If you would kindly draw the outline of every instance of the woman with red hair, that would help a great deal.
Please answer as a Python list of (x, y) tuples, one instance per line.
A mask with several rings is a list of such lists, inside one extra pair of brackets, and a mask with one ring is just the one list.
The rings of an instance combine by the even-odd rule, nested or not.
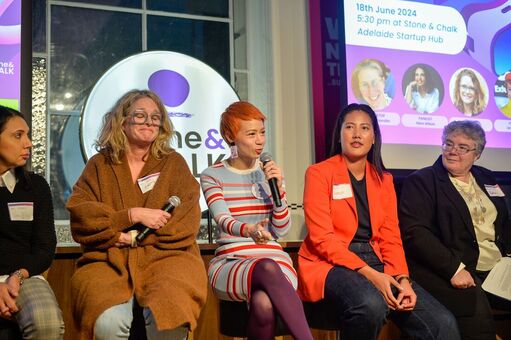
[[(219, 233), (217, 241), (219, 245), (215, 253), (215, 257), (210, 263), (208, 274), (210, 282), (217, 296), (222, 300), (237, 301), (247, 301), (249, 308), (249, 319), (247, 327), (248, 339), (274, 339), (275, 318), (278, 314), (295, 339), (313, 339), (304, 315), (302, 304), (295, 291), (297, 286), (296, 272), (289, 256), (275, 240), (290, 231), (291, 224), (282, 177), (281, 169), (271, 160), (262, 164), (259, 158), (265, 145), (265, 116), (253, 105), (247, 102), (235, 102), (228, 107), (221, 117), (220, 130), (222, 136), (231, 148), (231, 157), (204, 170), (201, 176), (201, 186), (209, 208), (217, 224)], [(268, 183), (270, 178), (275, 178), (280, 192), (281, 205), (277, 204), (272, 197)]]

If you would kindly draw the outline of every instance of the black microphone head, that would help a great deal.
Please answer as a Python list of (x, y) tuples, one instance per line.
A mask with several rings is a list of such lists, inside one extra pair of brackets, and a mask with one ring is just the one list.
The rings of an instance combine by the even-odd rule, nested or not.
[(263, 152), (260, 157), (260, 161), (264, 164), (272, 160), (272, 158), (271, 154), (267, 152)]
[(179, 197), (175, 196), (171, 196), (168, 200), (168, 203), (175, 207), (179, 206), (181, 202)]

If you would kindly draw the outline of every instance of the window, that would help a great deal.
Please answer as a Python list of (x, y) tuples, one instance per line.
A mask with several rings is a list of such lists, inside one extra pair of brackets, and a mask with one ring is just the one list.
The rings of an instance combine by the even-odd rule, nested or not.
[[(34, 144), (34, 154), (43, 154), (32, 168), (43, 170), (52, 188), (58, 237), (60, 245), (72, 241), (68, 225), (69, 216), (65, 206), (73, 185), (82, 171), (85, 164), (79, 142), (80, 115), (89, 92), (102, 74), (119, 61), (131, 55), (148, 50), (168, 50), (184, 53), (201, 60), (211, 66), (239, 90), (241, 99), (247, 99), (248, 77), (246, 54), (245, 0), (180, 0), (174, 1), (158, 0), (95, 0), (67, 1), (39, 0), (33, 2), (33, 122), (46, 121), (48, 137)], [(202, 228), (200, 238), (208, 240), (208, 232)]]

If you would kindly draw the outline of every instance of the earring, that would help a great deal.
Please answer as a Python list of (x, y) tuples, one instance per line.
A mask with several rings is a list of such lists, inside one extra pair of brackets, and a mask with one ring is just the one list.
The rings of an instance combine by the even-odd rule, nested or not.
[(238, 151), (237, 146), (233, 143), (235, 142), (231, 143), (230, 147), (231, 157), (229, 158), (234, 159), (238, 157)]

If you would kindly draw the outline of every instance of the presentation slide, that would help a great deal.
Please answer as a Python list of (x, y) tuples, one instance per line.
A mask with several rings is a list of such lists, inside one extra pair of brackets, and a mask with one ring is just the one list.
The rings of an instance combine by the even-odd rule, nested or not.
[(21, 48), (21, 0), (0, 0), (0, 105), (8, 106), (19, 110), (20, 93), (21, 89), (20, 80)]
[[(511, 148), (511, 1), (472, 1), (450, 0), (438, 1), (356, 0), (344, 0), (344, 7), (348, 101), (365, 103), (371, 106), (377, 113), (385, 144), (420, 146), (417, 150), (431, 150), (427, 146), (437, 146), (432, 153), (438, 155), (443, 127), (452, 120), (466, 119), (477, 120), (486, 132), (488, 148), (503, 151)], [(496, 170), (511, 171), (511, 157), (507, 156), (507, 170), (501, 163)], [(413, 164), (404, 166), (413, 168)]]

